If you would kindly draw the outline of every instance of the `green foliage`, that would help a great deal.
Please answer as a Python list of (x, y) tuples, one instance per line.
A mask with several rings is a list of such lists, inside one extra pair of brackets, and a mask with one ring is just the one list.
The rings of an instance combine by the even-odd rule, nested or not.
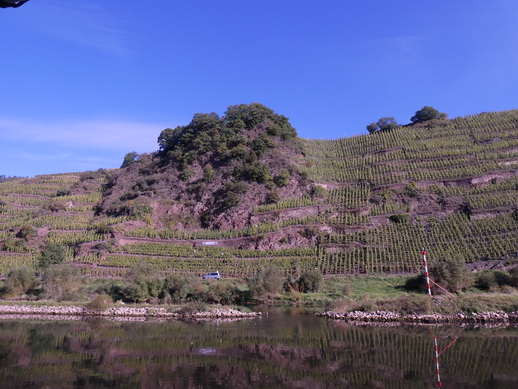
[(409, 221), (409, 216), (404, 214), (397, 214), (395, 215), (391, 215), (389, 218), (390, 221), (397, 224), (404, 223), (408, 223)]
[(215, 172), (214, 168), (210, 165), (206, 165), (203, 170), (204, 179), (209, 182), (213, 181), (215, 176)]
[(518, 277), (515, 276), (518, 275), (518, 271), (514, 270), (510, 272), (506, 272), (501, 270), (487, 270), (477, 274), (475, 281), (475, 286), (480, 289), (490, 291), (500, 291), (504, 287), (508, 286), (513, 287), (518, 287)]
[(101, 295), (96, 295), (92, 300), (85, 305), (86, 308), (92, 311), (101, 312), (106, 310), (112, 306), (113, 301), (111, 297), (109, 295), (105, 294), (99, 294)]
[(404, 188), (407, 195), (414, 198), (418, 197), (418, 196), (421, 192), (421, 191), (417, 186), (415, 182), (412, 182), (408, 184)]
[(272, 176), (269, 170), (267, 165), (258, 161), (254, 161), (254, 162), (248, 165), (243, 169), (242, 173), (242, 177), (247, 180), (252, 181), (259, 183), (264, 183), (272, 181)]
[(31, 238), (36, 237), (37, 233), (36, 229), (33, 226), (29, 225), (24, 225), (16, 235), (16, 237), (23, 239), (28, 242)]
[(278, 136), (284, 139), (295, 137), (297, 135), (295, 129), (290, 125), (289, 121), (285, 116), (276, 114), (273, 110), (259, 103), (253, 103), (249, 105), (245, 104), (230, 106), (225, 113), (224, 121), (228, 124), (233, 125), (244, 123), (245, 127), (250, 130), (261, 123), (266, 123), (268, 134), (274, 136)]
[(266, 203), (269, 204), (275, 204), (279, 202), (280, 200), (280, 196), (278, 191), (274, 189), (270, 192), (268, 194), (266, 198)]
[(123, 160), (123, 162), (121, 166), (121, 168), (125, 168), (132, 165), (137, 162), (138, 162), (139, 158), (139, 154), (137, 152), (133, 151), (126, 154)]
[(11, 296), (19, 296), (23, 294), (29, 294), (38, 286), (39, 282), (38, 278), (35, 275), (34, 271), (27, 268), (17, 268), (12, 270), (11, 270), (7, 276), (6, 283), (6, 295)]
[[(432, 263), (429, 270), (430, 277), (437, 283), (447, 290), (454, 292), (459, 292), (472, 286), (474, 282), (474, 277), (472, 273), (465, 265), (465, 258), (460, 254), (458, 254), (449, 258), (442, 258)], [(440, 289), (434, 287), (434, 293), (441, 293)]]
[(189, 316), (196, 313), (201, 312), (206, 312), (208, 308), (206, 304), (204, 302), (200, 301), (194, 301), (187, 304), (181, 308), (178, 312), (178, 313)]
[(247, 191), (248, 187), (247, 183), (241, 182), (227, 182), (224, 186), (224, 188), (216, 193), (217, 205), (217, 210), (220, 212), (238, 205), (241, 200), (241, 195)]
[(170, 274), (165, 278), (164, 283), (164, 291), (167, 298), (169, 300), (172, 302), (177, 303), (185, 301), (190, 293), (190, 288), (188, 279), (184, 276), (177, 274)]
[(392, 130), (393, 130), (399, 126), (396, 121), (394, 117), (382, 117), (375, 123), (370, 123), (370, 124), (366, 126), (367, 131), (372, 134), (372, 133), (379, 132), (388, 132)]
[[(244, 104), (229, 107), (221, 119), (216, 113), (206, 114), (195, 114), (189, 125), (163, 130), (158, 139), (159, 149), (159, 154), (165, 162), (170, 161), (178, 164), (181, 169), (185, 169), (200, 156), (208, 153), (212, 154), (213, 159), (224, 164), (230, 161), (251, 161), (258, 158), (268, 149), (276, 145), (270, 137), (278, 137), (283, 140), (289, 139), (296, 136), (296, 132), (291, 126), (287, 118), (274, 112), (269, 108), (257, 103), (248, 105)], [(262, 132), (250, 141), (246, 132), (260, 127)]]
[(208, 288), (207, 297), (207, 301), (212, 303), (223, 304), (229, 305), (235, 303), (239, 296), (240, 295), (239, 290), (234, 283), (225, 282), (221, 282), (211, 282)]
[(438, 119), (445, 119), (447, 118), (447, 114), (439, 112), (439, 111), (434, 108), (430, 106), (424, 106), (423, 108), (417, 111), (416, 112), (414, 116), (410, 119), (412, 123), (420, 123), (431, 120)]
[(377, 131), (378, 131), (378, 124), (376, 122), (372, 122), (366, 126), (367, 131), (371, 134)]
[(310, 195), (314, 198), (326, 199), (328, 191), (321, 185), (315, 185), (311, 187)]
[(133, 302), (143, 302), (152, 299), (158, 299), (162, 293), (164, 285), (159, 276), (158, 269), (152, 264), (144, 262), (139, 262), (128, 270), (126, 282), (119, 291), (122, 294), (124, 301)]
[(82, 285), (82, 280), (79, 268), (68, 265), (52, 265), (47, 268), (43, 277), (43, 281), (44, 295), (48, 298), (52, 298), (59, 301), (70, 300), (76, 300), (80, 297), (79, 292)]
[(24, 252), (27, 246), (26, 241), (22, 239), (18, 239), (10, 238), (4, 241), (2, 245), (2, 250), (10, 252)]
[(276, 175), (274, 180), (275, 184), (279, 187), (284, 187), (288, 185), (290, 181), (291, 176), (289, 171), (286, 169), (284, 169), (280, 171), (278, 175)]
[(317, 270), (311, 270), (303, 273), (299, 280), (299, 284), (302, 290), (301, 291), (306, 293), (313, 292), (318, 292), (322, 285), (323, 281), (323, 277), (321, 272)]
[(285, 278), (279, 269), (275, 267), (267, 267), (262, 269), (258, 274), (248, 280), (248, 286), (254, 299), (259, 299), (273, 297), (277, 296), (282, 291), (285, 279)]
[(58, 245), (53, 244), (49, 244), (41, 253), (39, 259), (39, 268), (46, 269), (50, 266), (60, 264), (64, 262), (66, 257), (65, 249)]

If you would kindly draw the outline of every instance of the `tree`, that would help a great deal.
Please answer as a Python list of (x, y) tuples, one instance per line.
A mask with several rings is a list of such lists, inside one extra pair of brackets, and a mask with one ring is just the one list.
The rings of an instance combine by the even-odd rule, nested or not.
[(262, 298), (276, 296), (282, 291), (285, 279), (281, 272), (278, 268), (272, 267), (266, 267), (261, 270), (257, 275), (253, 277), (248, 280), (248, 284), (253, 297), (256, 298)]
[(39, 268), (45, 269), (52, 265), (60, 264), (64, 262), (66, 256), (63, 247), (53, 244), (49, 244), (42, 252), (39, 259)]
[(425, 106), (420, 110), (416, 111), (415, 115), (410, 119), (412, 123), (420, 123), (431, 120), (438, 119), (445, 119), (447, 118), (447, 114), (439, 112), (439, 111), (434, 108), (430, 106)]
[(68, 265), (53, 265), (46, 270), (43, 277), (44, 295), (47, 297), (54, 298), (59, 301), (68, 300), (73, 300), (77, 299), (82, 283), (80, 269), (76, 267)]
[(383, 117), (378, 120), (377, 124), (379, 129), (378, 131), (389, 131), (394, 129), (398, 127), (398, 125), (394, 117)]
[(33, 271), (27, 268), (18, 268), (11, 270), (7, 276), (6, 283), (6, 293), (10, 296), (18, 296), (22, 294), (27, 294), (31, 292), (38, 284), (38, 280)]
[(133, 164), (138, 161), (139, 157), (138, 153), (134, 151), (132, 152), (130, 152), (125, 155), (121, 168), (124, 168), (129, 166)]
[(458, 292), (472, 286), (474, 282), (474, 277), (472, 273), (465, 265), (465, 259), (460, 253), (450, 258), (441, 258), (430, 266), (430, 277), (441, 286), (453, 292)]
[(368, 132), (372, 134), (378, 130), (378, 124), (375, 122), (373, 122), (366, 126)]
[(323, 282), (323, 277), (320, 271), (316, 270), (309, 270), (302, 274), (299, 280), (299, 284), (301, 285), (303, 292), (318, 292)]
[(367, 131), (370, 133), (390, 131), (398, 127), (398, 125), (394, 117), (382, 117), (376, 122), (370, 123), (370, 124), (366, 126)]

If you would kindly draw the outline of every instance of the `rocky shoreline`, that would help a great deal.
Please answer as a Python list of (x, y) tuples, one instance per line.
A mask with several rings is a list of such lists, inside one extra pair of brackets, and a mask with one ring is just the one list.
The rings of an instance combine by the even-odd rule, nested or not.
[(331, 311), (328, 311), (315, 314), (318, 316), (336, 320), (341, 320), (353, 322), (372, 323), (390, 323), (413, 324), (475, 324), (498, 324), (518, 326), (518, 312), (505, 313), (501, 311), (493, 312), (473, 313), (469, 315), (462, 313), (452, 315), (436, 314), (409, 314), (403, 315), (399, 313), (387, 311), (377, 311), (371, 312), (355, 311), (342, 313)]
[(44, 316), (73, 317), (101, 317), (106, 318), (121, 317), (144, 318), (160, 318), (183, 319), (211, 319), (234, 318), (251, 318), (261, 316), (262, 312), (243, 312), (236, 309), (221, 307), (211, 307), (208, 311), (190, 312), (183, 311), (179, 308), (174, 310), (162, 307), (111, 307), (105, 310), (94, 310), (81, 306), (62, 306), (40, 305), (0, 305), (0, 313), (2, 317), (9, 316), (19, 318), (30, 317), (35, 315)]

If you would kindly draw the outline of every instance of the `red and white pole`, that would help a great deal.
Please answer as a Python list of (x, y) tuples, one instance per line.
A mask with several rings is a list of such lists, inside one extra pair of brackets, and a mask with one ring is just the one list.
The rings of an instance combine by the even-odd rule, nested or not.
[(430, 285), (430, 281), (427, 263), (426, 252), (423, 247), (422, 252), (425, 269), (426, 279), (428, 291), (428, 295), (432, 298), (431, 288)]
[(438, 344), (437, 340), (437, 336), (434, 336), (435, 351), (436, 367), (437, 381), (437, 385), (438, 387), (442, 387), (442, 384), (440, 376), (439, 357)]

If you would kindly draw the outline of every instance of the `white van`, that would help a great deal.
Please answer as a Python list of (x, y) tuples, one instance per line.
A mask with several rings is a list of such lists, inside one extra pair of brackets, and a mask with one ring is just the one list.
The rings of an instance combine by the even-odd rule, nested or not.
[(214, 279), (219, 280), (221, 277), (219, 271), (215, 271), (217, 272), (211, 272), (203, 276), (203, 279)]

